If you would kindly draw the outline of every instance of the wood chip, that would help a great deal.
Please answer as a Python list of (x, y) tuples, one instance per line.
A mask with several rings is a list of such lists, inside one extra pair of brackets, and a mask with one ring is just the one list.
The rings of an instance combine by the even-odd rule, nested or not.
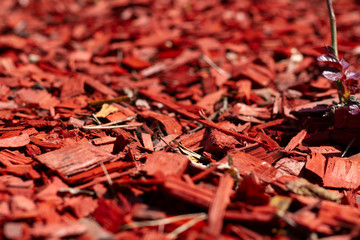
[(95, 167), (101, 163), (105, 163), (116, 159), (116, 156), (97, 148), (92, 145), (88, 143), (79, 143), (77, 144), (69, 145), (57, 150), (37, 156), (36, 157), (37, 160), (51, 169), (58, 172), (65, 177), (70, 177), (70, 176), (83, 171), (85, 169), (90, 169)]

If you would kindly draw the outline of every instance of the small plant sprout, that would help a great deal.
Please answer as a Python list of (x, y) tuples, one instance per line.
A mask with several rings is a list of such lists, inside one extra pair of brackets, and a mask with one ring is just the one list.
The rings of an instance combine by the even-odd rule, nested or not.
[(318, 48), (316, 50), (323, 54), (318, 57), (317, 61), (326, 63), (329, 67), (323, 71), (322, 75), (326, 78), (332, 81), (336, 81), (338, 85), (338, 91), (340, 100), (340, 104), (347, 105), (349, 108), (349, 112), (354, 115), (360, 113), (359, 104), (357, 99), (352, 94), (356, 93), (360, 89), (357, 81), (360, 77), (360, 73), (356, 73), (348, 69), (351, 65), (343, 59), (339, 60), (336, 56), (333, 48), (329, 46), (324, 47)]
[(356, 73), (350, 70), (349, 71), (350, 64), (343, 59), (340, 60), (338, 56), (337, 46), (337, 42), (336, 21), (334, 12), (332, 4), (332, 0), (327, 0), (327, 6), (329, 11), (331, 34), (332, 46), (327, 46), (314, 49), (322, 54), (317, 60), (324, 63), (328, 64), (329, 67), (323, 71), (322, 75), (326, 78), (332, 81), (336, 82), (338, 93), (340, 103), (339, 106), (347, 106), (351, 114), (355, 115), (360, 113), (360, 100), (356, 98), (353, 94), (359, 90), (358, 80), (360, 77), (360, 73)]

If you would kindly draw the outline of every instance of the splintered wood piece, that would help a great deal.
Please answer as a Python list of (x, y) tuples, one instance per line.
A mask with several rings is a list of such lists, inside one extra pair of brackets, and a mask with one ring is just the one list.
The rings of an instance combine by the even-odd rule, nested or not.
[(9, 165), (11, 166), (6, 166), (6, 168), (5, 169), (1, 169), (0, 172), (4, 172), (20, 176), (25, 176), (31, 179), (37, 179), (41, 178), (41, 175), (35, 170), (34, 169), (32, 165)]
[(116, 137), (106, 136), (105, 137), (97, 138), (96, 138), (92, 140), (93, 144), (97, 146), (98, 145), (102, 145), (114, 143), (116, 139)]
[(0, 162), (6, 166), (10, 166), (13, 164), (28, 164), (34, 161), (33, 160), (33, 159), (29, 157), (23, 156), (25, 155), (20, 154), (15, 151), (13, 152), (9, 150), (5, 149), (5, 150), (0, 151)]
[(267, 68), (261, 66), (256, 64), (248, 64), (244, 66), (238, 66), (235, 70), (233, 74), (234, 77), (239, 77), (237, 76), (243, 75), (249, 78), (257, 84), (263, 87), (264, 87), (268, 86), (271, 80), (272, 75)]
[(156, 46), (168, 41), (172, 40), (180, 36), (180, 32), (179, 29), (173, 29), (175, 30), (160, 31), (160, 30), (153, 32), (150, 34), (146, 36), (144, 36), (138, 39), (135, 43), (136, 45), (145, 46)]
[(7, 138), (4, 138), (0, 139), (0, 148), (14, 148), (21, 147), (25, 146), (30, 143), (30, 139), (28, 134), (25, 133), (20, 135)]
[(226, 89), (221, 89), (217, 91), (206, 95), (195, 104), (211, 114), (215, 111), (213, 111), (213, 107), (220, 99), (221, 101), (222, 96), (226, 93)]
[(360, 223), (360, 212), (358, 208), (354, 208), (350, 206), (344, 205), (340, 205), (333, 202), (326, 201), (322, 201), (320, 204), (320, 208), (318, 217), (321, 220), (325, 223), (332, 227), (336, 227), (345, 224), (348, 226), (358, 226)]
[(76, 78), (66, 77), (62, 79), (63, 83), (60, 98), (63, 99), (67, 99), (84, 93), (85, 92), (84, 87), (84, 82), (85, 84), (84, 78)]
[(192, 150), (195, 150), (192, 148), (199, 148), (202, 143), (208, 136), (208, 131), (205, 130), (207, 129), (202, 129), (194, 133), (192, 133), (185, 135), (180, 136), (180, 141), (182, 144), (184, 146)]
[(331, 157), (335, 156), (340, 157), (342, 153), (342, 151), (337, 148), (333, 146), (321, 146), (317, 147), (313, 146), (315, 147), (309, 147), (310, 152), (313, 153), (319, 153), (326, 157)]
[(274, 166), (277, 169), (277, 173), (275, 177), (278, 178), (285, 175), (286, 176), (290, 175), (293, 176), (298, 176), (301, 172), (305, 164), (306, 163), (290, 158), (282, 158), (276, 162)]
[(150, 175), (154, 175), (159, 172), (163, 174), (165, 175), (163, 176), (174, 175), (180, 176), (184, 173), (189, 162), (189, 158), (186, 156), (178, 153), (158, 152), (153, 152), (146, 160), (146, 162), (143, 168), (143, 170), (147, 172), (146, 173)]
[(44, 90), (36, 90), (23, 88), (16, 93), (16, 95), (20, 102), (31, 105), (31, 104), (36, 105), (43, 109), (49, 109), (55, 106), (59, 103), (59, 100), (46, 91)]
[(294, 149), (294, 148), (300, 144), (301, 144), (307, 133), (307, 130), (306, 129), (302, 129), (297, 135), (293, 137), (285, 148), (284, 150), (286, 151), (290, 151)]
[(125, 57), (122, 61), (123, 64), (134, 69), (139, 70), (146, 68), (150, 66), (150, 63), (141, 59), (138, 58), (134, 56), (127, 56), (129, 57)]
[(85, 77), (85, 83), (90, 86), (94, 89), (107, 96), (108, 95), (112, 97), (117, 97), (118, 95), (118, 93), (116, 92), (111, 88), (105, 85), (98, 80), (95, 79), (90, 77)]
[(220, 181), (213, 200), (210, 206), (208, 216), (208, 232), (212, 235), (216, 237), (220, 236), (222, 230), (223, 224), (223, 220), (226, 208), (230, 201), (230, 196), (234, 182), (234, 180), (231, 176), (230, 174), (226, 174), (220, 178)]
[(55, 143), (47, 141), (45, 140), (47, 139), (41, 140), (41, 137), (33, 136), (31, 138), (30, 136), (30, 141), (36, 145), (36, 146), (50, 149), (57, 149), (61, 147), (63, 145), (60, 143)]
[(249, 204), (252, 205), (266, 205), (269, 201), (269, 196), (265, 194), (265, 185), (261, 183), (259, 179), (256, 175), (257, 174), (251, 174), (246, 176), (245, 175), (240, 185), (235, 194), (235, 199)]
[[(279, 149), (281, 148), (279, 144), (268, 135), (266, 134), (262, 131), (257, 134), (257, 139), (259, 139), (261, 141), (266, 143), (267, 145), (271, 150), (272, 151), (277, 150), (275, 149)], [(269, 157), (269, 154), (265, 154), (268, 155)]]
[(344, 158), (336, 157), (328, 158), (328, 162), (325, 170), (325, 174), (323, 178), (324, 187), (343, 188), (357, 188), (360, 184), (360, 162), (356, 161), (352, 161), (348, 159)]
[(274, 206), (267, 205), (263, 206), (260, 206), (252, 207), (250, 211), (245, 209), (241, 211), (237, 210), (226, 210), (224, 218), (227, 220), (234, 220), (239, 221), (254, 222), (258, 224), (261, 223), (266, 223), (272, 221), (275, 215), (276, 216), (278, 209)]
[(154, 175), (157, 173), (161, 173), (165, 176), (174, 175), (181, 176), (185, 171), (189, 162), (189, 158), (186, 156), (178, 153), (160, 152), (153, 152), (147, 159), (142, 169), (149, 175)]
[(325, 173), (326, 162), (326, 158), (320, 153), (315, 153), (317, 152), (313, 153), (309, 157), (308, 155), (306, 163), (305, 168), (319, 176), (321, 178), (323, 178)]
[(176, 177), (168, 176), (163, 184), (165, 190), (172, 195), (189, 203), (192, 204), (199, 206), (203, 208), (208, 208), (213, 200), (214, 196), (214, 192), (205, 188), (196, 185), (192, 185), (187, 183)]
[(80, 235), (86, 232), (87, 229), (85, 225), (77, 221), (70, 221), (72, 222), (62, 223), (57, 223), (42, 225), (44, 224), (39, 224), (35, 226), (35, 227), (31, 229), (31, 235), (36, 238), (64, 238), (72, 236)]
[(225, 153), (229, 150), (235, 148), (235, 146), (239, 144), (239, 143), (233, 136), (229, 136), (215, 129), (211, 129), (211, 131), (209, 135), (208, 135), (204, 144), (205, 150), (206, 151), (210, 153), (214, 153), (221, 152)]
[(97, 166), (102, 162), (105, 163), (116, 159), (116, 156), (109, 153), (103, 150), (88, 143), (75, 143), (77, 144), (68, 145), (60, 149), (40, 155), (35, 157), (38, 161), (42, 163), (51, 169), (59, 173), (65, 177), (69, 177), (75, 174), (86, 171)]
[(261, 107), (263, 108), (251, 106), (241, 103), (237, 103), (231, 110), (231, 113), (237, 116), (237, 115), (244, 116), (259, 118), (264, 119), (269, 119), (271, 118), (271, 114), (269, 110), (267, 108)]
[(153, 143), (151, 138), (151, 134), (146, 133), (142, 132), (141, 135), (143, 143), (144, 148), (148, 149), (149, 150), (154, 151), (154, 148)]
[[(104, 175), (104, 171), (102, 167), (100, 165), (89, 170), (81, 172), (67, 179), (67, 182), (72, 183), (77, 183), (86, 182), (93, 179), (93, 178), (100, 177)], [(116, 161), (114, 162), (105, 163), (104, 166), (106, 169), (108, 173), (112, 173), (116, 171), (121, 171), (121, 170), (130, 168), (134, 166), (134, 164), (135, 163), (131, 162)]]
[(259, 234), (256, 232), (244, 227), (240, 225), (231, 225), (230, 228), (231, 231), (237, 235), (241, 239), (249, 239), (260, 240), (266, 238), (260, 234)]
[(161, 123), (164, 127), (166, 132), (169, 134), (176, 134), (181, 135), (182, 131), (182, 127), (180, 123), (174, 118), (173, 117), (158, 113), (151, 111), (143, 111), (139, 113), (142, 117), (147, 118), (151, 118), (155, 119)]
[[(270, 154), (259, 144), (255, 143), (256, 144), (249, 145), (241, 149), (245, 152), (257, 158), (265, 161), (271, 164), (272, 164), (279, 159), (275, 157), (277, 152), (275, 151)], [(259, 139), (262, 140), (264, 139), (260, 136)], [(273, 146), (274, 146), (274, 144), (270, 144)], [(268, 147), (270, 145), (269, 143)], [(278, 146), (277, 144), (276, 146)]]
[(319, 218), (317, 217), (315, 213), (309, 210), (304, 210), (294, 215), (292, 219), (298, 224), (309, 229), (310, 231), (317, 232), (330, 235), (331, 234), (333, 234), (333, 230)]
[(179, 136), (176, 134), (172, 134), (168, 135), (162, 138), (161, 141), (160, 141), (154, 146), (154, 150), (157, 151), (161, 150), (163, 148), (168, 146), (168, 144), (169, 144), (177, 138)]
[(275, 176), (276, 172), (276, 170), (272, 165), (267, 162), (257, 158), (251, 155), (244, 152), (238, 152), (233, 153), (233, 152), (229, 153), (226, 157), (219, 161), (223, 163), (228, 162), (229, 158), (232, 162), (232, 166), (236, 168), (239, 172), (239, 173), (243, 175), (247, 175), (252, 172), (256, 172), (261, 179), (270, 181), (271, 178)]
[(99, 223), (107, 230), (111, 232), (117, 232), (125, 221), (124, 217), (126, 213), (121, 207), (116, 204), (115, 200), (110, 199), (106, 199), (100, 198), (98, 201), (98, 206), (93, 213), (93, 218)]
[(75, 215), (79, 218), (83, 218), (86, 217), (93, 212), (97, 207), (97, 202), (93, 197), (89, 196), (79, 195), (81, 196), (76, 196), (65, 200), (64, 207), (66, 207), (70, 208)]

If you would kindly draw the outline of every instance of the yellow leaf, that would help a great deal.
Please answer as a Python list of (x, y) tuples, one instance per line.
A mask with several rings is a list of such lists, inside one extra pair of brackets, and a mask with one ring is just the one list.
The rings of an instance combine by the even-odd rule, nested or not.
[(103, 103), (101, 110), (97, 113), (94, 115), (99, 118), (104, 118), (110, 114), (118, 111), (118, 108), (115, 107), (106, 103), (104, 105)]

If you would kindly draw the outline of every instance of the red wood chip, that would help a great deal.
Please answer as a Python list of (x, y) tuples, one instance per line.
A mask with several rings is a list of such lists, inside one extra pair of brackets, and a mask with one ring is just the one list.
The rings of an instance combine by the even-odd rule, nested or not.
[(149, 118), (153, 118), (157, 120), (164, 126), (165, 130), (168, 134), (176, 134), (180, 135), (182, 132), (182, 127), (177, 121), (175, 118), (165, 115), (157, 113), (150, 111), (143, 111), (140, 113), (142, 117)]
[(45, 225), (39, 224), (32, 229), (31, 231), (31, 235), (36, 238), (63, 238), (73, 236), (80, 235), (86, 232), (87, 228), (83, 224), (79, 222), (73, 221), (74, 222), (62, 223), (47, 224)]
[(333, 157), (328, 159), (328, 160), (323, 179), (324, 186), (328, 187), (339, 188), (357, 188), (360, 184), (360, 162), (356, 161), (352, 161), (345, 158)]
[(26, 89), (22, 89), (16, 93), (17, 96), (22, 103), (27, 104), (35, 104), (39, 106), (40, 108), (45, 109), (49, 109), (52, 107), (56, 106), (59, 102), (58, 100), (49, 93), (47, 91), (41, 90)]
[(214, 236), (216, 237), (220, 236), (222, 229), (223, 223), (223, 219), (225, 212), (226, 208), (230, 201), (230, 196), (234, 181), (230, 174), (225, 174), (220, 180), (214, 199), (210, 206), (208, 215), (209, 215), (208, 219), (209, 225), (209, 233)]
[(83, 218), (88, 216), (91, 213), (97, 208), (97, 202), (93, 197), (87, 196), (75, 196), (65, 202), (64, 207), (66, 207), (70, 208), (75, 215), (79, 218)]
[(0, 147), (3, 148), (14, 148), (21, 147), (25, 146), (30, 143), (30, 139), (28, 134), (24, 133), (26, 134), (21, 134), (21, 135), (8, 138), (4, 138), (0, 139)]
[(10, 222), (9, 222), (4, 224), (4, 236), (8, 239), (18, 239), (26, 237), (31, 237), (24, 234), (26, 232), (25, 227), (26, 229), (26, 225), (24, 223)]
[(210, 133), (205, 142), (205, 151), (212, 153), (224, 152), (224, 153), (231, 149), (236, 148), (234, 147), (240, 143), (234, 138), (235, 137), (229, 136), (215, 129), (212, 129)]
[(152, 175), (154, 175), (159, 172), (165, 175), (165, 176), (172, 175), (176, 175), (181, 176), (184, 172), (189, 162), (189, 161), (188, 157), (177, 153), (155, 152), (154, 152), (147, 158), (146, 163), (143, 168), (143, 170), (147, 172), (147, 174)]
[(141, 134), (142, 138), (143, 144), (145, 148), (150, 150), (153, 151), (154, 149), (153, 143), (151, 137), (151, 135), (147, 133), (143, 133)]
[(312, 155), (307, 158), (306, 165), (305, 164), (306, 169), (310, 170), (321, 178), (323, 178), (325, 173), (326, 159), (321, 153), (313, 153)]
[(294, 136), (285, 148), (285, 151), (290, 151), (294, 149), (297, 145), (301, 144), (307, 133), (307, 130), (306, 129), (302, 129), (296, 136)]
[(214, 196), (214, 194), (212, 191), (200, 186), (195, 186), (184, 182), (176, 177), (170, 177), (170, 176), (165, 179), (164, 186), (165, 190), (169, 192), (171, 194), (192, 204), (198, 205), (199, 206), (208, 208), (210, 205)]
[(128, 66), (137, 70), (140, 70), (146, 68), (150, 66), (150, 63), (147, 62), (134, 56), (131, 56), (124, 58), (122, 61), (123, 64)]
[(124, 223), (125, 219), (124, 219), (126, 212), (117, 205), (116, 206), (115, 201), (102, 198), (98, 200), (98, 206), (93, 213), (93, 215), (94, 219), (98, 222), (107, 230), (111, 232), (117, 232), (122, 224)]
[(114, 91), (114, 90), (100, 82), (100, 81), (93, 78), (87, 77), (85, 77), (85, 83), (92, 87), (94, 89), (107, 96), (107, 95), (113, 97), (117, 97), (118, 95), (118, 93)]
[(0, 151), (0, 161), (3, 165), (7, 166), (11, 166), (13, 164), (28, 164), (32, 162), (34, 160), (31, 158), (18, 153), (10, 151), (11, 150), (4, 150)]
[(116, 159), (116, 156), (113, 155), (96, 147), (91, 144), (87, 143), (76, 143), (78, 144), (69, 145), (57, 150), (40, 155), (35, 157), (37, 160), (44, 164), (51, 169), (59, 172), (62, 176), (69, 177), (77, 173), (84, 171), (84, 169), (90, 169), (95, 167), (102, 163), (108, 162)]
[(227, 162), (230, 158), (234, 167), (242, 174), (247, 175), (252, 172), (255, 172), (259, 174), (260, 178), (268, 179), (272, 178), (276, 174), (276, 170), (272, 165), (265, 161), (259, 159), (246, 153), (242, 152), (238, 152), (234, 153), (229, 153), (226, 157), (219, 161), (222, 162)]

